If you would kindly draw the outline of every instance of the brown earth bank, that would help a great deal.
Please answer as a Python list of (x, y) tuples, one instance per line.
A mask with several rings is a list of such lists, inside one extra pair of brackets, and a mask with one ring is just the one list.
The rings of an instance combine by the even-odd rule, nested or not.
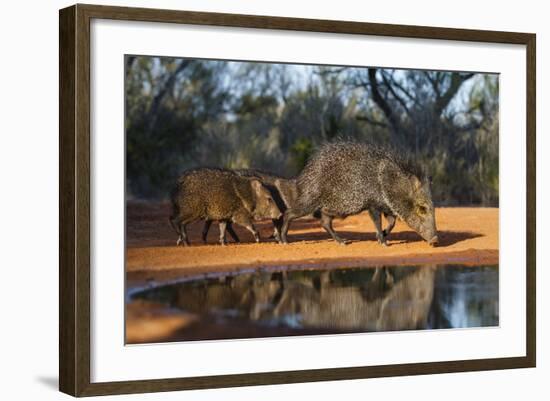
[(291, 225), (288, 237), (290, 244), (282, 245), (269, 238), (272, 232), (271, 221), (256, 222), (263, 242), (257, 244), (250, 233), (240, 226), (233, 225), (241, 241), (240, 245), (231, 241), (225, 246), (219, 245), (217, 224), (212, 225), (206, 246), (201, 240), (202, 222), (190, 223), (188, 230), (191, 247), (176, 246), (177, 235), (169, 224), (170, 207), (168, 203), (156, 203), (132, 201), (127, 203), (126, 260), (127, 283), (131, 288), (149, 281), (162, 282), (199, 274), (234, 272), (255, 269), (274, 269), (290, 267), (319, 268), (420, 264), (463, 264), (467, 265), (498, 264), (499, 234), (498, 208), (453, 207), (436, 209), (436, 219), (440, 243), (438, 247), (431, 247), (403, 222), (399, 221), (388, 238), (388, 247), (380, 246), (376, 240), (374, 227), (367, 213), (334, 221), (334, 228), (344, 238), (351, 241), (347, 246), (336, 244), (321, 227), (317, 219), (305, 218), (294, 221)]

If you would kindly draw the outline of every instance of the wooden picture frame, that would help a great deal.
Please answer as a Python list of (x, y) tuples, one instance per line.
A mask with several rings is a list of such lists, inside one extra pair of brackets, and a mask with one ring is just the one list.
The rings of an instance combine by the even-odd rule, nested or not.
[[(60, 128), (60, 194), (59, 211), (60, 215), (59, 348), (59, 387), (62, 392), (75, 396), (85, 396), (241, 386), (397, 376), (534, 367), (536, 362), (536, 288), (535, 255), (536, 239), (535, 136), (536, 102), (535, 98), (536, 38), (534, 34), (338, 21), (260, 16), (86, 5), (79, 4), (60, 10), (59, 18), (60, 38), (60, 68), (59, 72), (60, 92), (59, 114)], [(390, 365), (273, 372), (112, 382), (92, 383), (90, 379), (91, 345), (90, 322), (90, 124), (90, 20), (102, 19), (230, 27), (251, 28), (413, 38), (526, 45), (527, 98), (526, 141), (527, 145), (526, 288), (526, 356), (514, 357)]]

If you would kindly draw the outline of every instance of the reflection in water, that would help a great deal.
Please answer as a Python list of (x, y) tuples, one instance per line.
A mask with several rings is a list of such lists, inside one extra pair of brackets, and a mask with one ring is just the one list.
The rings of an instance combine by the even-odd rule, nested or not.
[[(498, 266), (466, 267), (453, 265), (449, 266), (408, 266), (249, 273), (223, 277), (197, 280), (155, 288), (136, 294), (132, 297), (163, 302), (171, 307), (216, 321), (220, 324), (229, 326), (244, 323), (263, 328), (260, 335), (270, 336), (299, 334), (308, 333), (334, 333), (495, 326), (499, 324)], [(258, 335), (228, 334), (218, 333), (215, 338), (238, 338)], [(202, 338), (212, 338), (205, 334)]]

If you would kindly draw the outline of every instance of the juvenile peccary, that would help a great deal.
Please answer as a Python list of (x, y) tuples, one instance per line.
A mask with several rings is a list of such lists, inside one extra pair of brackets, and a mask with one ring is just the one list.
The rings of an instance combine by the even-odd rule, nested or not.
[[(281, 235), (283, 243), (287, 243), (287, 235), (289, 224), (292, 220), (318, 210), (322, 213), (321, 222), (324, 229), (339, 243), (346, 243), (333, 231), (332, 222), (333, 217), (344, 217), (368, 210), (376, 228), (378, 241), (382, 244), (386, 245), (386, 237), (395, 222), (395, 215), (403, 220), (431, 245), (435, 245), (438, 240), (429, 178), (425, 176), (417, 165), (406, 158), (400, 157), (396, 152), (369, 144), (350, 142), (338, 142), (324, 145), (309, 161), (297, 179), (298, 197), (295, 206), (285, 212)], [(388, 216), (389, 226), (385, 231), (381, 229), (381, 214)]]
[(278, 219), (282, 214), (268, 190), (258, 179), (240, 176), (228, 170), (208, 168), (201, 168), (188, 171), (180, 177), (171, 195), (173, 211), (169, 221), (179, 236), (177, 245), (182, 243), (189, 245), (186, 230), (186, 224), (201, 219), (208, 221), (215, 220), (219, 222), (220, 230), (220, 242), (223, 246), (226, 242), (225, 233), (228, 223), (234, 222), (243, 226), (251, 232), (258, 243), (259, 235), (252, 222), (255, 219), (265, 218)]
[[(295, 203), (297, 196), (296, 178), (284, 178), (264, 171), (253, 169), (237, 169), (232, 171), (238, 175), (243, 177), (254, 178), (258, 179), (269, 191), (279, 210), (283, 213)], [(278, 241), (280, 241), (280, 231), (283, 221), (282, 216), (276, 219), (272, 219), (274, 227), (272, 236)], [(205, 244), (207, 236), (212, 220), (207, 220), (203, 228), (202, 239)], [(227, 228), (237, 243), (239, 241), (238, 237), (230, 232), (231, 226), (229, 222)]]

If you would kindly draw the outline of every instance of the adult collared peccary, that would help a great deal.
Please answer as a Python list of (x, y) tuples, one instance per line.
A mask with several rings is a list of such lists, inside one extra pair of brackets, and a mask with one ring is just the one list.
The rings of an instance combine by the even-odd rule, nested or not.
[[(265, 171), (254, 169), (234, 169), (233, 172), (240, 176), (258, 179), (269, 191), (274, 201), (279, 209), (283, 213), (294, 204), (297, 198), (296, 178), (285, 178)], [(283, 221), (282, 216), (277, 219), (272, 219), (274, 227), (272, 236), (278, 241), (280, 241), (280, 231)], [(211, 220), (207, 220), (203, 228), (202, 239), (206, 244), (207, 235), (211, 224)], [(231, 233), (231, 224), (228, 222), (227, 230)], [(235, 241), (240, 242), (237, 236), (232, 234)]]
[[(332, 222), (333, 217), (344, 217), (368, 210), (376, 228), (378, 241), (385, 245), (387, 235), (393, 226), (396, 216), (404, 221), (431, 245), (435, 245), (438, 240), (429, 178), (424, 175), (416, 164), (393, 151), (369, 144), (342, 141), (324, 145), (309, 161), (297, 179), (298, 195), (296, 205), (285, 212), (281, 235), (282, 243), (287, 243), (287, 234), (290, 221), (318, 210), (322, 213), (321, 222), (322, 226), (337, 242), (346, 243), (333, 231)], [(382, 213), (390, 218), (388, 228), (382, 232), (381, 219)]]
[(220, 242), (223, 246), (226, 242), (225, 233), (228, 223), (234, 222), (243, 226), (251, 232), (258, 243), (259, 235), (252, 222), (255, 219), (265, 218), (278, 219), (282, 214), (268, 190), (258, 179), (239, 176), (229, 170), (209, 168), (200, 168), (185, 172), (179, 179), (177, 184), (172, 193), (172, 201), (173, 211), (169, 221), (179, 236), (177, 244), (189, 245), (185, 226), (190, 222), (202, 219), (209, 221), (215, 220), (219, 222), (220, 230)]

